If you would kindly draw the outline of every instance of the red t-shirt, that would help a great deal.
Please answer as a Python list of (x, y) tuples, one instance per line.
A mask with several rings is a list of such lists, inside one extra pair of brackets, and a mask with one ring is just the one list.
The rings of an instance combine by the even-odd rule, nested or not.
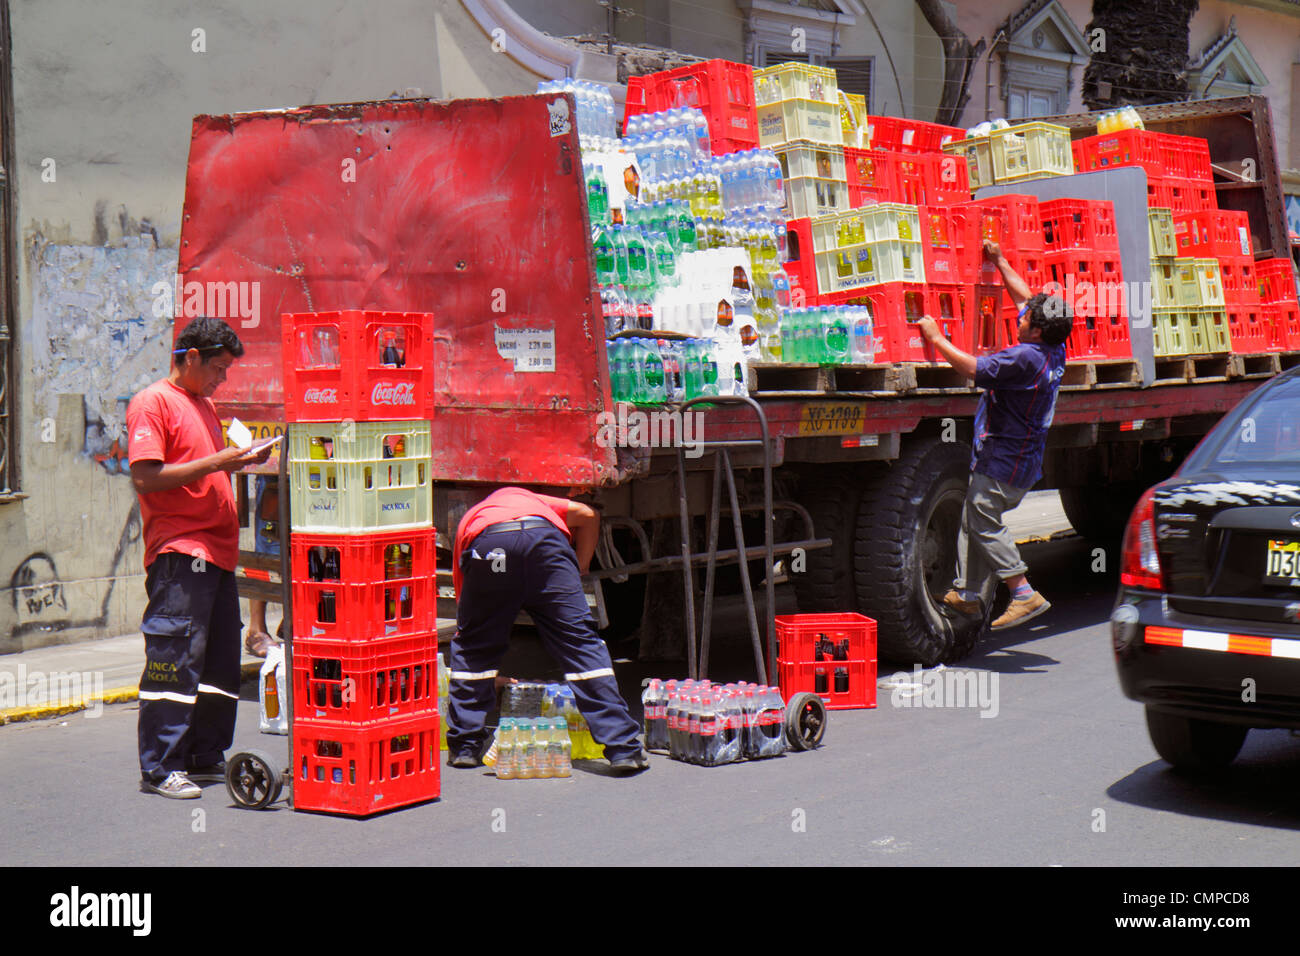
[(570, 503), (567, 499), (541, 495), (516, 487), (506, 487), (496, 491), (466, 512), (458, 526), (453, 549), (453, 581), (458, 596), (461, 588), (460, 558), (464, 548), (490, 525), (531, 516), (546, 518), (572, 540), (571, 534), (565, 521)]
[[(218, 471), (190, 484), (165, 491), (139, 494), (145, 546), (144, 564), (147, 569), (161, 552), (174, 552), (192, 555), (232, 572), (237, 566), (239, 526), (236, 501), (229, 474)], [(225, 448), (221, 423), (210, 398), (195, 396), (164, 378), (143, 390), (130, 401), (126, 416), (129, 462), (158, 461), (167, 466), (202, 459)]]

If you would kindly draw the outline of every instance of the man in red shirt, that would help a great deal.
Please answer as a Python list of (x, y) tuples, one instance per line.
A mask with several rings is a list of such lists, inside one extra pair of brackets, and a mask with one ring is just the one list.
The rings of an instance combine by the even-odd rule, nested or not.
[(201, 793), (194, 780), (224, 780), (224, 752), (233, 740), (239, 685), (239, 640), (242, 627), (234, 575), (238, 554), (239, 522), (229, 474), (247, 465), (266, 461), (271, 450), (226, 449), (222, 429), (210, 396), (224, 382), (227, 371), (244, 350), (234, 331), (220, 319), (196, 318), (177, 338), (170, 375), (136, 394), (127, 410), (128, 449), (132, 480), (140, 498), (149, 601), (141, 624), (146, 644), (146, 667), (141, 679), (138, 738), (143, 790), (176, 799), (197, 798)]
[(447, 737), (450, 766), (464, 768), (479, 767), (487, 735), (485, 724), (493, 693), (498, 663), (508, 647), (510, 630), (520, 610), (527, 610), (548, 653), (562, 666), (578, 707), (589, 725), (594, 739), (604, 745), (612, 770), (632, 774), (649, 767), (638, 737), (639, 728), (619, 690), (608, 651), (597, 635), (582, 588), (580, 573), (587, 573), (598, 540), (599, 518), (589, 506), (512, 487), (500, 489), (465, 513), (458, 527), (453, 548), (453, 578), (457, 593), (458, 629), (451, 646)]

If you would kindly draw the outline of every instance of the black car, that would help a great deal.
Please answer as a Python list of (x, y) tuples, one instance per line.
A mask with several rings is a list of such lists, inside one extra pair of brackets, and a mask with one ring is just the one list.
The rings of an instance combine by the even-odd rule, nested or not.
[(1300, 367), (1270, 379), (1225, 416), (1198, 445), (1174, 476), (1148, 490), (1137, 503), (1124, 535), (1120, 589), (1110, 624), (1122, 692), (1145, 705), (1150, 738), (1161, 757), (1178, 768), (1201, 771), (1224, 767), (1236, 757), (1250, 728), (1300, 728)]

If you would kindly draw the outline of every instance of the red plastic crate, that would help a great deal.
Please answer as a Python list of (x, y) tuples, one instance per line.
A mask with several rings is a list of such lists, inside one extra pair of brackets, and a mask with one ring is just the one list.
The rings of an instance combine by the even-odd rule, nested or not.
[(985, 270), (997, 270), (982, 256), (982, 241), (979, 229), (980, 210), (967, 203), (948, 206), (923, 206), (918, 209), (926, 278), (932, 282), (975, 282)]
[(293, 722), (293, 796), (295, 809), (363, 816), (440, 797), (440, 759), (439, 719), (437, 714), (356, 727), (297, 720)]
[(987, 355), (1018, 343), (1018, 311), (1005, 293), (1004, 287), (1000, 282), (996, 284), (978, 284), (971, 287), (969, 293), (971, 323), (970, 338), (973, 355)]
[(849, 208), (859, 208), (882, 201), (880, 191), (870, 187), (848, 185)]
[(360, 725), (438, 713), (437, 661), (438, 647), (436, 632), (427, 631), (421, 635), (374, 643), (295, 638), (293, 648), (293, 719)]
[(1225, 303), (1229, 307), (1256, 307), (1261, 303), (1259, 285), (1253, 256), (1218, 256)]
[(854, 660), (876, 659), (877, 625), (875, 620), (857, 613), (841, 612), (788, 615), (780, 615), (775, 618), (778, 647), (778, 660), (800, 662), (814, 660), (816, 643), (820, 636), (838, 645), (845, 640), (849, 642), (846, 658)]
[[(431, 419), (433, 409), (433, 315), (425, 313), (368, 312), (358, 311), (283, 314), (281, 320), (284, 363), (284, 403), (286, 422), (386, 421)], [(401, 368), (382, 364), (390, 334), (392, 346), (399, 352), (404, 363)]]
[(923, 173), (925, 202), (934, 205), (970, 202), (971, 190), (969, 184), (969, 172), (966, 157), (941, 153), (924, 157)]
[[(1043, 228), (1038, 199), (1031, 195), (1008, 193), (976, 200), (973, 204), (987, 209), (1000, 210), (1004, 216), (999, 223), (986, 222), (989, 232), (984, 236), (998, 243), (1010, 263), (1017, 268), (1021, 257), (1036, 257), (1045, 251)], [(992, 235), (994, 227), (1000, 231)]]
[(715, 155), (758, 147), (758, 130), (753, 70), (751, 66), (718, 59), (714, 59), (636, 78), (635, 94), (630, 82), (624, 117), (682, 107), (698, 107), (704, 114), (709, 125), (711, 152)]
[(1133, 357), (1127, 318), (1127, 305), (1119, 254), (1096, 254), (1081, 249), (1070, 252), (1049, 252), (1044, 255), (1048, 281), (1042, 286), (1044, 291), (1059, 295), (1070, 305), (1075, 317), (1073, 331), (1066, 343), (1067, 359), (1116, 358)]
[(964, 351), (970, 351), (970, 324), (966, 314), (971, 307), (966, 295), (966, 287), (954, 284), (931, 284), (891, 282), (848, 291), (826, 299), (832, 305), (840, 301), (866, 305), (871, 312), (877, 345), (876, 362), (934, 362), (943, 360), (938, 352), (923, 339), (916, 324), (927, 314), (937, 321), (946, 338)]
[(436, 592), (434, 582), (436, 532), (433, 528), (362, 535), (290, 534), (293, 632), (302, 637), (361, 641), (401, 637), (428, 631), (436, 626)]
[(1260, 300), (1265, 303), (1288, 302), (1296, 302), (1297, 297), (1293, 266), (1289, 258), (1271, 258), (1256, 261), (1256, 272), (1260, 293)]
[[(876, 707), (876, 660), (863, 660), (808, 662), (786, 662), (778, 660), (779, 685), (783, 698), (788, 701), (797, 693), (814, 693), (821, 698), (829, 710), (871, 709)], [(837, 675), (846, 687), (843, 691), (835, 691)], [(819, 682), (826, 689), (818, 690)]]
[(870, 149), (920, 154), (939, 153), (943, 145), (963, 139), (966, 135), (963, 129), (945, 125), (896, 117), (867, 115), (865, 122), (869, 131)]
[(1082, 138), (1071, 145), (1076, 153), (1076, 169), (1085, 172), (1118, 167), (1137, 166), (1147, 171), (1149, 177), (1164, 177), (1171, 174), (1166, 167), (1166, 158), (1162, 144), (1163, 134), (1152, 131), (1129, 129)]
[(1185, 214), (1217, 209), (1217, 194), (1212, 185), (1169, 179), (1148, 179), (1148, 208), (1170, 208), (1175, 215)]
[(1085, 250), (1118, 255), (1119, 245), (1113, 204), (1108, 200), (1066, 199), (1048, 200), (1039, 204), (1045, 250)]
[(1233, 210), (1206, 210), (1196, 213), (1175, 214), (1173, 225), (1178, 257), (1254, 258), (1249, 225), (1249, 217), (1246, 212)]
[(819, 295), (819, 289), (811, 231), (811, 222), (809, 217), (787, 221), (787, 261), (782, 265), (790, 281), (792, 306), (797, 308), (813, 304)]
[(903, 201), (892, 194), (896, 188), (896, 169), (899, 159), (899, 154), (880, 150), (851, 147), (844, 147), (846, 179), (851, 191), (855, 187), (874, 189), (880, 197), (880, 201)]
[(1285, 351), (1300, 350), (1300, 305), (1293, 301), (1271, 303), (1261, 307), (1264, 314), (1269, 321), (1269, 351)]
[(1172, 134), (1159, 134), (1161, 151), (1167, 176), (1208, 184), (1214, 183), (1208, 144), (1204, 138)]
[(1262, 306), (1228, 307), (1227, 312), (1230, 340), (1232, 352), (1238, 354), (1252, 354), (1268, 351), (1272, 345), (1273, 336), (1272, 327), (1273, 323), (1263, 307)]

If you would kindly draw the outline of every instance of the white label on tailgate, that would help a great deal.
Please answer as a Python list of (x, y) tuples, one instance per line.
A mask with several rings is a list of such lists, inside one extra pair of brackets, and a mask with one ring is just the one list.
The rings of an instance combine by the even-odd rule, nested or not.
[(495, 330), (495, 345), (500, 357), (514, 362), (514, 372), (554, 372), (556, 368), (555, 361), (556, 354), (554, 329), (504, 329), (498, 326)]
[(1251, 243), (1248, 229), (1245, 227), (1238, 227), (1241, 255), (1248, 256), (1252, 255)]

